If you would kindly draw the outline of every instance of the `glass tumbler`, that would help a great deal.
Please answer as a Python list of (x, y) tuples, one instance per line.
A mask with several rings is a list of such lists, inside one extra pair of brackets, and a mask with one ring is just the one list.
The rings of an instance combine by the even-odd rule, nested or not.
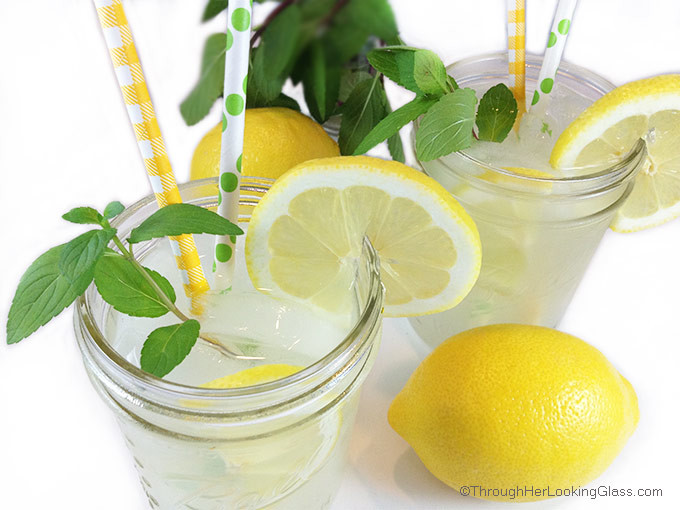
[[(369, 242), (365, 240), (362, 254), (356, 257), (354, 279), (347, 288), (347, 300), (354, 304), (354, 311), (346, 321), (347, 328), (332, 346), (299, 372), (271, 382), (238, 388), (208, 389), (176, 381), (169, 377), (161, 379), (142, 371), (119, 351), (118, 341), (110, 335), (111, 310), (92, 287), (76, 303), (75, 332), (89, 378), (99, 394), (115, 415), (133, 459), (151, 508), (164, 510), (289, 509), (320, 509), (329, 506), (340, 483), (361, 387), (373, 363), (380, 337), (383, 296), (377, 257)], [(272, 317), (264, 313), (238, 313), (229, 320), (236, 322), (234, 329), (245, 335), (255, 330), (304, 327), (290, 315), (290, 308), (282, 305)], [(121, 238), (158, 208), (151, 195), (130, 207), (113, 222)], [(217, 207), (215, 178), (179, 186), (184, 202), (207, 207)], [(244, 220), (269, 185), (265, 182), (250, 184), (244, 179), (241, 197), (241, 213)], [(165, 238), (137, 246), (136, 254), (143, 261)], [(251, 288), (238, 288), (235, 277), (233, 292), (242, 292), (245, 300), (261, 294)], [(237, 243), (237, 267), (244, 256)], [(127, 338), (128, 342), (142, 343), (143, 338)]]
[[(442, 184), (463, 206), (477, 224), (482, 244), (482, 266), (479, 278), (469, 295), (456, 308), (437, 314), (411, 318), (410, 322), (418, 334), (430, 347), (434, 347), (454, 334), (478, 326), (501, 323), (520, 323), (555, 327), (561, 319), (602, 237), (618, 208), (630, 193), (635, 175), (646, 156), (645, 144), (640, 140), (628, 155), (611, 165), (568, 170), (563, 178), (543, 178), (517, 174), (489, 164), (462, 151), (433, 161), (420, 163), (424, 172)], [(614, 87), (606, 80), (578, 66), (563, 63), (556, 76), (554, 94), (564, 94), (570, 98), (569, 115), (574, 118), (590, 104)], [(507, 82), (507, 55), (493, 54), (463, 60), (447, 68), (461, 88), (469, 87), (481, 92), (500, 82)], [(535, 88), (541, 63), (540, 57), (528, 55), (526, 75), (528, 95)], [(529, 153), (525, 167), (531, 168)]]

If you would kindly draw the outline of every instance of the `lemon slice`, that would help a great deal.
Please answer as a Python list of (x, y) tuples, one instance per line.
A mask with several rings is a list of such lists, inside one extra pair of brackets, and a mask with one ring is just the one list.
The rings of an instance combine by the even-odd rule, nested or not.
[[(200, 494), (206, 494), (206, 483), (216, 491), (233, 491), (237, 486), (240, 492), (247, 495), (248, 507), (266, 508), (261, 503), (276, 501), (297, 490), (341, 453), (335, 450), (343, 448), (352, 426), (342, 426), (345, 422), (352, 424), (352, 414), (347, 422), (344, 417), (345, 404), (353, 402), (344, 398), (339, 402), (332, 401), (339, 397), (337, 391), (332, 390), (323, 395), (315, 407), (324, 408), (332, 403), (334, 407), (324, 412), (312, 413), (307, 407), (307, 411), (285, 413), (274, 421), (262, 419), (248, 425), (246, 436), (235, 441), (231, 430), (231, 440), (211, 446), (208, 457), (217, 453), (223, 462), (222, 472), (202, 473)], [(285, 364), (267, 364), (249, 368), (204, 384), (203, 388), (237, 388), (260, 384), (285, 377), (297, 372), (304, 367)], [(226, 497), (218, 492), (213, 498)]]
[(652, 227), (680, 216), (680, 75), (663, 75), (626, 84), (607, 94), (594, 103), (572, 122), (557, 140), (552, 152), (550, 162), (556, 169), (596, 164), (619, 159), (630, 150), (638, 139), (643, 138), (647, 141), (648, 155), (643, 167), (636, 178), (634, 189), (629, 197), (619, 210), (612, 224), (612, 229), (621, 232), (630, 232)]
[(224, 389), (229, 388), (237, 388), (261, 384), (279, 379), (293, 374), (301, 370), (304, 367), (285, 364), (267, 364), (253, 367), (216, 379), (201, 385), (202, 388)]
[(404, 316), (432, 313), (453, 307), (467, 295), (478, 275), (481, 263), (481, 248), (476, 226), (464, 210), (442, 186), (422, 173), (400, 163), (359, 156), (320, 159), (303, 163), (283, 175), (266, 194), (254, 211), (247, 234), (245, 254), (248, 271), (254, 286), (309, 301), (326, 309), (333, 309), (347, 293), (347, 285), (354, 276), (353, 260), (360, 256), (364, 234), (368, 236), (380, 257), (382, 281), (385, 287), (385, 315)]

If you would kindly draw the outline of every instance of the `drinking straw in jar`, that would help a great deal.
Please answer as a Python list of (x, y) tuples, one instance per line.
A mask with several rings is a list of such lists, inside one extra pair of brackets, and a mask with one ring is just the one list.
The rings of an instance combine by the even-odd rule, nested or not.
[[(114, 68), (130, 121), (132, 125), (148, 176), (159, 207), (182, 202), (147, 87), (141, 65), (123, 7), (121, 0), (94, 0), (102, 30)], [(192, 235), (183, 235), (170, 238), (170, 243), (183, 279), (183, 286), (188, 297), (195, 297), (207, 290), (209, 286), (203, 272)]]
[(554, 17), (547, 45), (539, 75), (537, 86), (532, 98), (530, 109), (532, 111), (539, 110), (545, 112), (551, 93), (553, 89), (557, 72), (562, 58), (568, 35), (570, 31), (573, 16), (578, 0), (559, 0)]
[[(228, 6), (224, 88), (222, 110), (222, 130), (219, 187), (219, 200), (218, 213), (233, 223), (238, 223), (239, 201), (244, 139), (247, 79), (249, 58), (252, 10), (250, 0), (231, 0)], [(233, 275), (234, 261), (235, 237), (225, 236), (217, 236), (214, 255), (215, 289), (222, 290), (230, 288)]]
[(509, 87), (513, 93), (518, 105), (518, 113), (521, 114), (526, 110), (525, 71), (525, 0), (507, 0), (508, 47), (508, 57)]

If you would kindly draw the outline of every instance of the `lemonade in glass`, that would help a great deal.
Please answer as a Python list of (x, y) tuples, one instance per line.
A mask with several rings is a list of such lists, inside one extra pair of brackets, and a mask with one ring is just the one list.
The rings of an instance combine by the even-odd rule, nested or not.
[[(547, 112), (524, 114), (518, 130), (513, 130), (503, 143), (475, 141), (470, 148), (429, 162), (420, 162), (424, 172), (439, 182), (459, 201), (474, 220), (479, 230), (483, 252), (480, 277), (470, 293), (456, 308), (436, 314), (411, 318), (410, 322), (425, 342), (434, 347), (456, 333), (478, 326), (502, 323), (521, 323), (554, 327), (559, 323), (601, 239), (617, 210), (631, 193), (635, 176), (646, 156), (645, 143), (638, 141), (630, 152), (622, 152), (619, 158), (593, 166), (556, 170), (548, 163), (552, 147), (562, 131), (594, 101), (613, 89), (613, 85), (590, 71), (564, 62), (557, 73)], [(494, 84), (507, 82), (507, 55), (493, 54), (464, 60), (449, 67), (448, 71), (460, 86), (474, 89), (479, 97)], [(541, 63), (540, 57), (527, 55), (526, 76), (528, 97), (535, 87)]]
[[(280, 509), (323, 508), (328, 507), (340, 482), (361, 385), (372, 365), (380, 335), (383, 294), (376, 255), (368, 241), (354, 263), (352, 275), (344, 293), (337, 296), (344, 304), (341, 312), (328, 312), (299, 300), (270, 296), (253, 288), (246, 271), (243, 256), (243, 235), (237, 243), (235, 274), (231, 291), (207, 296), (202, 300), (201, 331), (239, 353), (239, 358), (225, 356), (207, 344), (198, 342), (184, 361), (162, 380), (139, 369), (141, 344), (152, 329), (177, 321), (170, 318), (135, 318), (118, 313), (101, 299), (93, 285), (77, 303), (75, 318), (76, 334), (88, 374), (101, 397), (113, 410), (131, 452), (150, 505), (158, 509), (186, 508), (208, 510), (230, 508), (265, 508)], [(136, 256), (149, 267), (169, 276), (174, 287), (182, 288), (175, 262), (165, 238), (139, 245)], [(123, 237), (157, 208), (151, 196), (126, 209), (113, 223)], [(217, 205), (213, 179), (180, 186), (184, 202), (208, 207)], [(195, 236), (204, 267), (210, 265), (214, 242), (213, 236)], [(252, 188), (241, 195), (243, 221), (264, 190)], [(178, 295), (178, 306), (186, 311), (192, 306), (187, 298)], [(218, 383), (205, 386), (216, 378)]]

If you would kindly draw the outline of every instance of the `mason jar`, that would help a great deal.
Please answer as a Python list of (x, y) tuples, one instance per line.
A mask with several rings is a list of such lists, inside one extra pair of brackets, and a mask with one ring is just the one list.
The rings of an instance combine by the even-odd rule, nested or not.
[[(645, 160), (646, 148), (641, 139), (625, 157), (611, 164), (563, 170), (566, 177), (556, 177), (531, 171), (520, 174), (489, 163), (463, 150), (432, 161), (420, 163), (423, 171), (444, 186), (461, 204), (474, 220), (479, 230), (482, 247), (482, 266), (479, 278), (469, 295), (455, 308), (438, 314), (411, 318), (410, 322), (418, 334), (429, 346), (434, 347), (454, 334), (478, 326), (501, 323), (519, 323), (555, 327), (561, 319), (595, 251), (617, 210), (629, 195), (637, 171)], [(569, 111), (564, 113), (574, 118), (590, 104), (613, 88), (612, 84), (586, 69), (563, 62), (556, 76), (553, 93), (569, 99)], [(447, 68), (461, 88), (468, 87), (478, 91), (478, 97), (490, 87), (500, 82), (507, 82), (507, 55), (500, 53), (465, 59)], [(541, 57), (527, 55), (526, 68), (527, 96), (535, 88), (541, 64)], [(510, 165), (531, 168), (529, 153), (526, 161)]]
[[(115, 415), (152, 508), (207, 510), (242, 509), (319, 509), (328, 507), (340, 483), (361, 387), (374, 361), (380, 337), (383, 294), (377, 257), (368, 240), (356, 262), (354, 279), (347, 292), (356, 312), (342, 320), (346, 329), (325, 352), (318, 351), (318, 339), (297, 339), (317, 349), (315, 360), (300, 371), (280, 379), (250, 386), (210, 389), (186, 381), (205, 381), (213, 365), (207, 366), (205, 374), (174, 375), (184, 362), (163, 380), (141, 370), (135, 361), (144, 338), (117, 333), (117, 317), (92, 286), (77, 302), (74, 328), (86, 370), (94, 387)], [(305, 325), (297, 322), (293, 306), (283, 303), (272, 311), (257, 299), (272, 299), (252, 288), (246, 274), (239, 283), (238, 266), (242, 264), (243, 246), (236, 243), (237, 270), (232, 291), (234, 302), (245, 307), (223, 317), (239, 335), (278, 333), (284, 328), (302, 330)], [(157, 208), (152, 195), (134, 204), (112, 222), (122, 240)], [(207, 207), (217, 207), (216, 179), (208, 179), (179, 186), (184, 202)], [(270, 185), (266, 180), (243, 178), (241, 198), (242, 220), (246, 220), (252, 207)], [(166, 238), (138, 245), (136, 253), (143, 263), (152, 259)], [(205, 249), (204, 267), (210, 266), (212, 250)], [(197, 246), (210, 246), (214, 240), (197, 238)], [(196, 344), (189, 356), (206, 347)], [(268, 358), (264, 363), (277, 363)]]

